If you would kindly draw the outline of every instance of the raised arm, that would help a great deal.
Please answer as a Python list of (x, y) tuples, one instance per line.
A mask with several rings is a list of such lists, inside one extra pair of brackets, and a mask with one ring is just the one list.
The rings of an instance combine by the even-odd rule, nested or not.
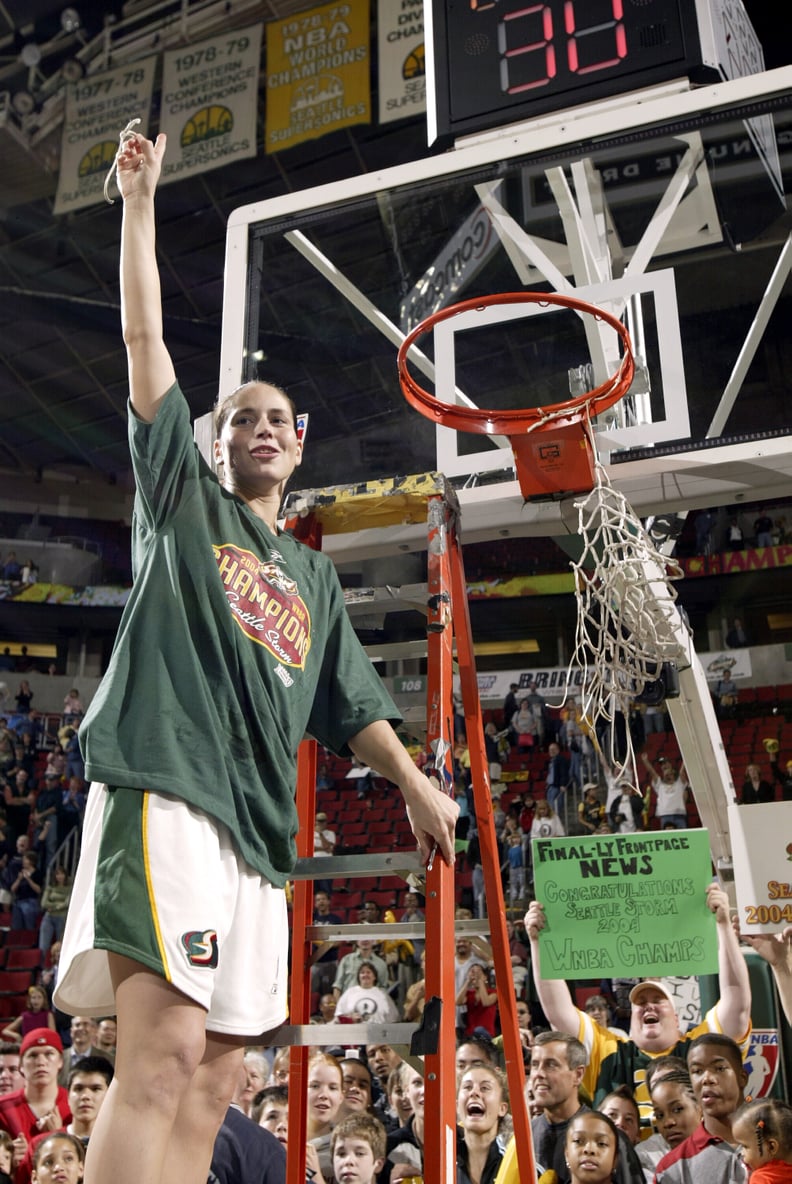
[(167, 139), (161, 133), (155, 143), (133, 134), (120, 150), (117, 167), (118, 186), (124, 200), (121, 240), (120, 273), (122, 329), (127, 353), (131, 402), (136, 414), (144, 421), (152, 422), (163, 398), (175, 380), (174, 366), (164, 343), (159, 274), (156, 256), (154, 195), (159, 177)]
[(381, 719), (367, 726), (348, 741), (350, 749), (363, 763), (371, 767), (400, 789), (405, 801), (408, 819), (425, 861), (429, 859), (435, 844), (448, 864), (453, 864), (455, 856), (455, 826), (459, 808), (452, 798), (438, 789), (420, 772), (399, 740), (390, 723)]
[(545, 979), (541, 978), (538, 935), (546, 923), (543, 906), (534, 900), (529, 906), (524, 922), (531, 946), (531, 966), (539, 1001), (547, 1019), (553, 1029), (578, 1037), (580, 1026), (580, 1019), (565, 979)]
[(724, 1034), (739, 1042), (745, 1037), (750, 1025), (751, 1011), (751, 992), (748, 968), (730, 919), (728, 895), (717, 884), (711, 883), (707, 889), (707, 904), (715, 916), (717, 924), (720, 998), (717, 1007), (718, 1019)]
[(641, 752), (641, 758), (642, 762), (648, 771), (653, 780), (659, 779), (658, 771), (649, 759), (646, 752)]
[(771, 934), (759, 934), (755, 935), (741, 934), (740, 938), (770, 965), (776, 982), (780, 1002), (788, 1023), (792, 1024), (792, 926), (787, 926), (782, 932)]

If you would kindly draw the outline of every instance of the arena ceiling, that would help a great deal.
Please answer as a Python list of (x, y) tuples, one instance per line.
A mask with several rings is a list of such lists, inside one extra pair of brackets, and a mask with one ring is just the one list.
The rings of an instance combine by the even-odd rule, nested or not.
[[(121, 506), (129, 483), (126, 432), (126, 366), (119, 328), (117, 269), (120, 202), (57, 217), (53, 213), (58, 143), (57, 129), (30, 154), (11, 142), (7, 125), (0, 121), (0, 336), (0, 477), (3, 499), (57, 500), (57, 490), (74, 483), (92, 491), (92, 502), (110, 517)], [(159, 196), (159, 247), (166, 334), (183, 388), (196, 415), (211, 406), (218, 384), (226, 222), (236, 207), (428, 156), (423, 119), (406, 119), (380, 128), (376, 124), (351, 129), (272, 155), (264, 155), (163, 187)], [(0, 89), (12, 97), (27, 87), (53, 93), (65, 63), (101, 33), (102, 20), (138, 17), (142, 26), (164, 6), (141, 3), (74, 4), (80, 22), (63, 19), (66, 5), (45, 0), (0, 0)], [(333, 446), (353, 435), (372, 440), (372, 476), (415, 471), (415, 450), (405, 426), (409, 413), (401, 406), (346, 408), (315, 380), (307, 409), (321, 422), (322, 458), (317, 485), (343, 481), (348, 474), (346, 454)], [(745, 0), (765, 48), (768, 67), (789, 62), (788, 13), (764, 0)], [(226, 5), (238, 24), (287, 16), (310, 6), (302, 0)], [(287, 332), (272, 335), (268, 351), (277, 370), (300, 356), (304, 344), (298, 323)], [(42, 54), (36, 65), (24, 64), (23, 51), (35, 43)], [(333, 351), (338, 366), (345, 366), (343, 351)], [(348, 365), (360, 362), (350, 349)]]

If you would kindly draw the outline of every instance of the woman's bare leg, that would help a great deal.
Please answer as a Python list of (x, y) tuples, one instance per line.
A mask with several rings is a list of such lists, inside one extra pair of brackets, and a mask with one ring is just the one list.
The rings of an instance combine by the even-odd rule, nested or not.
[[(151, 971), (131, 960), (111, 953), (110, 962), (115, 989), (118, 1030), (115, 1076), (90, 1140), (84, 1184), (159, 1184), (167, 1179), (206, 1181), (214, 1138), (234, 1088), (229, 1056), (217, 1058), (216, 1038), (211, 1037), (212, 1057), (218, 1068), (214, 1087), (206, 1083), (203, 1070), (199, 1073), (206, 1051), (205, 1010)], [(187, 1125), (180, 1115), (183, 1104), (193, 1114), (199, 1098), (205, 1106), (202, 1147), (191, 1144), (188, 1154), (183, 1151), (178, 1172), (165, 1174), (165, 1165), (173, 1150), (172, 1140), (181, 1138), (175, 1127), (195, 1126), (194, 1116)], [(221, 1093), (231, 1082), (230, 1091), (224, 1100)]]
[(216, 1136), (234, 1094), (244, 1081), (243, 1050), (238, 1038), (207, 1032), (203, 1063), (196, 1070), (187, 1092), (182, 1098), (165, 1155), (162, 1184), (206, 1184)]

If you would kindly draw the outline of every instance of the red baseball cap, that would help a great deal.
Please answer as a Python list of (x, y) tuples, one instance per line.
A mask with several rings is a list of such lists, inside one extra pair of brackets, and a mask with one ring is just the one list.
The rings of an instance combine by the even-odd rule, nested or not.
[(30, 1048), (48, 1046), (53, 1048), (62, 1054), (63, 1050), (62, 1042), (57, 1032), (47, 1027), (40, 1027), (32, 1030), (26, 1034), (21, 1043), (20, 1048), (20, 1057), (22, 1057)]

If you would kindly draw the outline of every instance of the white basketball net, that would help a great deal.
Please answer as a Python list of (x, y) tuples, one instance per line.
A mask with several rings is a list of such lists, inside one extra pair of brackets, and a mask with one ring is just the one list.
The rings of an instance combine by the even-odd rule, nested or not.
[[(575, 575), (578, 616), (575, 649), (568, 667), (582, 670), (581, 714), (583, 726), (594, 734), (599, 720), (612, 724), (618, 711), (628, 720), (631, 702), (652, 682), (659, 678), (663, 663), (677, 659), (680, 649), (675, 591), (668, 581), (682, 574), (675, 562), (659, 552), (624, 496), (612, 487), (603, 467), (595, 464), (595, 487), (574, 505), (578, 512), (578, 530), (584, 545), (580, 561), (571, 565)], [(627, 755), (614, 772), (635, 769), (630, 727), (624, 727)], [(610, 765), (615, 767), (614, 728), (610, 727)]]

